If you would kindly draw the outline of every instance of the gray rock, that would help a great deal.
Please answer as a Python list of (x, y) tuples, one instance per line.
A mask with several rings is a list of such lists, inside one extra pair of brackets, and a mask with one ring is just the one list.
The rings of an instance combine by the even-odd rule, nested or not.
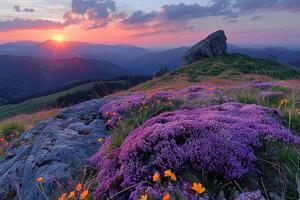
[(192, 63), (204, 57), (211, 57), (219, 55), (222, 55), (227, 53), (227, 38), (224, 31), (222, 29), (211, 34), (205, 39), (201, 41), (195, 45), (184, 54), (183, 59), (183, 65), (187, 65)]
[(101, 144), (96, 140), (100, 137), (106, 137), (106, 132), (104, 122), (96, 113), (102, 105), (109, 102), (109, 99), (100, 99), (98, 100), (92, 100), (66, 109), (51, 119), (40, 123), (33, 129), (22, 134), (21, 138), (16, 140), (6, 152), (3, 158), (0, 162), (0, 199), (11, 199), (34, 200), (45, 199), (44, 194), (38, 189), (36, 179), (41, 176), (44, 180), (42, 186), (48, 199), (56, 199), (60, 193), (59, 184), (65, 187), (73, 187), (69, 180), (73, 180), (73, 185), (77, 181), (81, 181), (83, 168), (89, 164), (89, 159), (99, 148)]

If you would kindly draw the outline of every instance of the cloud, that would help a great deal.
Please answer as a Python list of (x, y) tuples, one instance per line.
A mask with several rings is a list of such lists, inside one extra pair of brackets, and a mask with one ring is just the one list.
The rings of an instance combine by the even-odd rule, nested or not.
[(33, 29), (40, 30), (59, 29), (63, 29), (65, 25), (59, 22), (55, 22), (50, 20), (37, 19), (37, 20), (26, 19), (16, 18), (12, 20), (2, 21), (0, 23), (0, 32), (8, 31), (12, 30), (16, 30)]
[(23, 11), (19, 5), (15, 5), (14, 8), (16, 12), (32, 12), (36, 11), (32, 8), (24, 8)]
[(21, 12), (21, 9), (19, 5), (15, 5), (14, 7), (15, 11), (20, 12)]
[(257, 21), (263, 18), (263, 16), (253, 16), (255, 17), (251, 17), (250, 20), (251, 21)]
[(73, 0), (71, 10), (64, 15), (65, 23), (69, 25), (75, 24), (79, 24), (82, 28), (86, 29), (90, 29), (99, 28), (107, 26), (109, 22), (118, 17), (118, 15), (113, 15), (116, 11), (116, 5), (114, 1), (112, 0)]
[(169, 33), (194, 30), (197, 28), (189, 23), (189, 20), (201, 18), (211, 16), (220, 16), (229, 15), (233, 13), (227, 8), (228, 0), (216, 0), (210, 5), (205, 7), (198, 4), (186, 4), (182, 3), (176, 4), (163, 5), (159, 11), (152, 11), (147, 13), (140, 10), (137, 11), (120, 22), (120, 26), (125, 29), (131, 29), (139, 32), (133, 36), (148, 36), (156, 34)]

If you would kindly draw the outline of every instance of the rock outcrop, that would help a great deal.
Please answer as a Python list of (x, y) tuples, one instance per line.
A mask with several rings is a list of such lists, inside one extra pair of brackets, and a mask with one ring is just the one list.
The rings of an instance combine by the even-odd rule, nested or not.
[(46, 196), (52, 199), (56, 199), (60, 193), (59, 186), (66, 188), (70, 187), (78, 181), (81, 181), (83, 169), (89, 163), (88, 159), (98, 150), (101, 145), (97, 140), (101, 137), (106, 137), (106, 132), (104, 122), (100, 117), (97, 111), (104, 104), (111, 101), (108, 99), (100, 99), (86, 102), (67, 109), (60, 113), (52, 119), (40, 123), (33, 129), (22, 134), (21, 138), (14, 142), (10, 148), (5, 153), (3, 158), (0, 162), (0, 199), (11, 199), (36, 200), (45, 199), (42, 192), (38, 189), (37, 178), (43, 176), (42, 186)]
[(183, 65), (187, 65), (203, 57), (211, 57), (219, 55), (222, 55), (227, 53), (227, 38), (224, 31), (222, 29), (211, 34), (205, 39), (201, 41), (195, 45), (184, 54), (183, 59)]

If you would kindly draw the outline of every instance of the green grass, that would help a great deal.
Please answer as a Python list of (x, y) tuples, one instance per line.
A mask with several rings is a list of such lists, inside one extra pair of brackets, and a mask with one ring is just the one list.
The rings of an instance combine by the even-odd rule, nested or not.
[[(278, 109), (282, 112), (287, 123), (286, 126), (295, 132), (300, 134), (300, 92), (292, 89), (284, 88), (286, 87), (275, 86), (267, 91), (283, 91), (283, 96), (270, 99), (266, 98), (259, 97), (258, 94), (265, 90), (254, 88), (243, 88), (232, 91), (227, 91), (231, 96), (233, 92), (234, 98), (239, 102), (246, 104), (256, 104), (267, 107)], [(282, 100), (286, 99), (288, 102), (287, 104), (281, 105)]]
[(25, 129), (25, 125), (18, 123), (7, 123), (9, 124), (5, 124), (1, 126), (0, 127), (0, 137), (5, 139), (6, 142), (9, 142), (13, 140), (18, 137)]
[(124, 141), (130, 132), (140, 126), (147, 120), (162, 113), (167, 111), (176, 110), (181, 104), (181, 102), (172, 100), (168, 101), (164, 100), (162, 100), (160, 104), (156, 104), (156, 99), (155, 99), (147, 105), (137, 108), (132, 109), (127, 113), (123, 119), (117, 122), (117, 123), (111, 131), (112, 132), (112, 136), (110, 140), (110, 150), (113, 150), (121, 146)]
[(244, 55), (240, 54), (229, 54), (227, 55), (214, 57), (212, 58), (202, 59), (178, 70), (172, 74), (180, 73), (184, 73), (188, 74), (190, 82), (196, 82), (200, 77), (207, 76), (211, 76), (230, 79), (238, 79), (244, 74), (252, 74), (265, 75), (277, 79), (287, 79), (300, 77), (300, 72), (288, 66), (272, 61), (261, 59), (259, 59)]
[[(56, 107), (56, 103), (58, 99), (65, 96), (69, 94), (72, 94), (78, 92), (93, 91), (95, 86), (101, 85), (98, 87), (104, 87), (103, 82), (95, 81), (96, 82), (87, 83), (70, 89), (65, 91), (42, 97), (30, 99), (20, 103), (8, 105), (0, 106), (0, 120), (9, 117), (14, 116), (20, 114), (29, 114), (37, 112), (46, 109)], [(109, 81), (104, 83), (111, 83), (116, 82), (120, 83), (120, 81)], [(121, 82), (123, 84), (127, 84), (122, 82)]]

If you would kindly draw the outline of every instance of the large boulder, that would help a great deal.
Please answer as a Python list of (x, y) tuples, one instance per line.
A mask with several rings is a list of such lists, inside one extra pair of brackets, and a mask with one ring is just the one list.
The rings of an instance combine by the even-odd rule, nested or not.
[[(89, 164), (89, 159), (101, 146), (98, 138), (106, 136), (105, 124), (98, 114), (99, 107), (111, 101), (108, 99), (100, 99), (98, 100), (93, 100), (68, 108), (51, 119), (40, 123), (33, 129), (22, 134), (21, 138), (14, 142), (4, 155), (0, 163), (0, 199), (11, 199), (34, 200), (45, 199), (44, 194), (50, 199), (56, 199), (61, 192), (59, 184), (69, 190), (78, 181), (82, 181), (82, 176), (83, 168)], [(43, 177), (42, 187), (44, 191), (43, 193), (39, 190), (37, 182), (37, 177)], [(71, 184), (69, 180), (73, 180)]]
[(222, 29), (211, 34), (205, 39), (201, 41), (195, 45), (184, 54), (183, 59), (183, 65), (187, 65), (190, 64), (203, 57), (211, 57), (219, 55), (222, 55), (227, 53), (227, 38), (224, 31)]

